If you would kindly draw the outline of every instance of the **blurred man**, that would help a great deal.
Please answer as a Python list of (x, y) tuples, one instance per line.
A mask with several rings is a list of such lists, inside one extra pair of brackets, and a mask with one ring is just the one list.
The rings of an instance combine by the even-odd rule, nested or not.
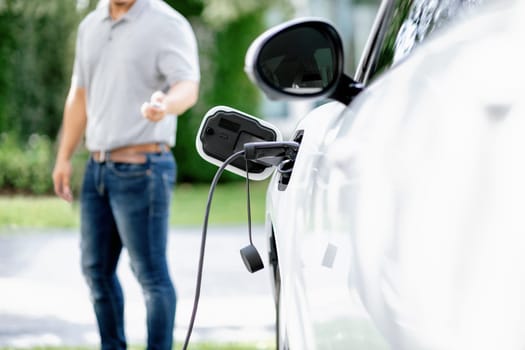
[(103, 349), (126, 349), (124, 329), (124, 304), (122, 291), (115, 272), (123, 246), (127, 249), (133, 271), (143, 290), (147, 313), (148, 349), (172, 349), (176, 296), (169, 274), (166, 258), (170, 198), (176, 175), (176, 163), (169, 148), (175, 145), (176, 117), (195, 104), (198, 96), (199, 69), (195, 36), (188, 22), (177, 12), (160, 0), (110, 0), (89, 14), (79, 26), (72, 84), (65, 105), (62, 129), (63, 133), (53, 173), (56, 194), (69, 202), (73, 199), (70, 183), (72, 169), (70, 160), (85, 132), (86, 147), (92, 153), (86, 167), (80, 200), (81, 204), (81, 253), (82, 271), (90, 288)]

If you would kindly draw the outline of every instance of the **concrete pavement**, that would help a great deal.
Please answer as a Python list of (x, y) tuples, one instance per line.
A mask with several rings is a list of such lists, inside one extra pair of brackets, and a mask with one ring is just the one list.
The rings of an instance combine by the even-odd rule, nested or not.
[[(79, 236), (77, 232), (54, 230), (42, 232), (16, 232), (6, 235), (0, 235), (0, 346), (91, 345), (98, 345), (98, 335), (87, 288), (81, 275), (79, 263)], [(254, 242), (262, 257), (266, 268), (252, 275), (248, 272), (242, 262), (238, 251), (249, 243), (246, 227), (216, 227), (210, 225), (208, 234), (201, 297), (192, 340), (271, 342), (274, 336), (274, 313), (266, 252), (266, 243), (262, 227), (253, 228)], [(184, 341), (193, 303), (198, 260), (201, 238), (201, 228), (172, 228), (170, 233), (168, 250), (171, 273), (177, 289), (178, 300), (175, 337), (177, 341)], [(130, 344), (145, 344), (145, 312), (141, 291), (130, 270), (128, 256), (124, 250), (118, 269), (126, 300), (126, 333)]]

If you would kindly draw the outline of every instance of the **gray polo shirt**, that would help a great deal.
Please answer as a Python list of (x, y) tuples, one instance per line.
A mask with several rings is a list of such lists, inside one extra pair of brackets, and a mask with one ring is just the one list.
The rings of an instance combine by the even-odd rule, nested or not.
[(197, 46), (194, 34), (190, 25), (184, 17), (160, 0), (136, 0), (135, 4), (118, 22), (111, 19), (108, 6), (101, 6), (89, 14), (80, 24), (77, 39), (75, 63), (72, 84), (86, 89), (87, 103), (87, 114), (86, 145), (90, 151), (101, 150), (108, 150), (127, 145), (155, 142), (165, 142), (172, 146), (175, 144), (176, 124), (177, 120), (176, 116), (166, 116), (161, 122), (152, 122), (141, 116), (140, 107), (145, 101), (149, 101), (151, 95), (154, 91), (162, 90), (179, 81), (185, 80), (198, 81), (200, 77)]

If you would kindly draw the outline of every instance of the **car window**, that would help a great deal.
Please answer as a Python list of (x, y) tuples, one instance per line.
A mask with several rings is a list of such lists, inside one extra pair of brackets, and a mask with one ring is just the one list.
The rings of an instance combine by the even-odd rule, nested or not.
[(389, 2), (382, 18), (379, 30), (381, 34), (375, 46), (370, 48), (371, 52), (367, 53), (375, 58), (368, 63), (372, 65), (365, 70), (369, 73), (364, 77), (364, 81), (371, 80), (390, 67), (403, 59), (416, 47), (432, 34), (436, 30), (444, 26), (452, 20), (461, 16), (469, 9), (481, 3), (484, 0), (394, 0)]

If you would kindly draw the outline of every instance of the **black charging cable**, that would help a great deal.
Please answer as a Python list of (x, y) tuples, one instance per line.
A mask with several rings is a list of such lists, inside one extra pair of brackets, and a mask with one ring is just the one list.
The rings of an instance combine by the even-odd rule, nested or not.
[(250, 245), (253, 245), (252, 234), (251, 212), (250, 188), (249, 169), (248, 165), (249, 166), (248, 160), (249, 159), (245, 158), (246, 178), (246, 183), (247, 203), (247, 207), (248, 225), (248, 229), (249, 239)]
[(215, 189), (222, 174), (228, 165), (241, 156), (245, 156), (246, 166), (246, 178), (247, 204), (249, 236), (250, 245), (240, 250), (241, 257), (248, 271), (252, 273), (258, 271), (264, 267), (262, 260), (253, 243), (252, 236), (249, 180), (248, 161), (265, 159), (264, 163), (270, 166), (279, 164), (284, 160), (289, 159), (294, 160), (297, 154), (299, 144), (295, 142), (261, 142), (245, 143), (244, 149), (233, 154), (227, 158), (217, 171), (211, 183), (206, 205), (203, 225), (199, 260), (194, 302), (187, 333), (182, 349), (187, 350), (193, 329), (197, 312), (201, 289), (204, 259), (207, 231), (212, 199)]
[(246, 151), (242, 150), (235, 153), (228, 157), (217, 171), (212, 181), (208, 195), (206, 208), (205, 211), (204, 221), (202, 233), (197, 279), (195, 290), (195, 295), (193, 308), (185, 341), (182, 348), (184, 350), (188, 347), (194, 325), (200, 296), (203, 268), (206, 240), (209, 217), (212, 199), (215, 189), (220, 178), (225, 169), (228, 165), (239, 157), (243, 156)]
[(243, 262), (245, 266), (250, 273), (256, 272), (264, 268), (264, 264), (259, 253), (253, 243), (252, 234), (251, 211), (250, 189), (249, 168), (249, 161), (245, 154), (246, 180), (247, 206), (248, 225), (249, 241), (249, 245), (239, 250)]

